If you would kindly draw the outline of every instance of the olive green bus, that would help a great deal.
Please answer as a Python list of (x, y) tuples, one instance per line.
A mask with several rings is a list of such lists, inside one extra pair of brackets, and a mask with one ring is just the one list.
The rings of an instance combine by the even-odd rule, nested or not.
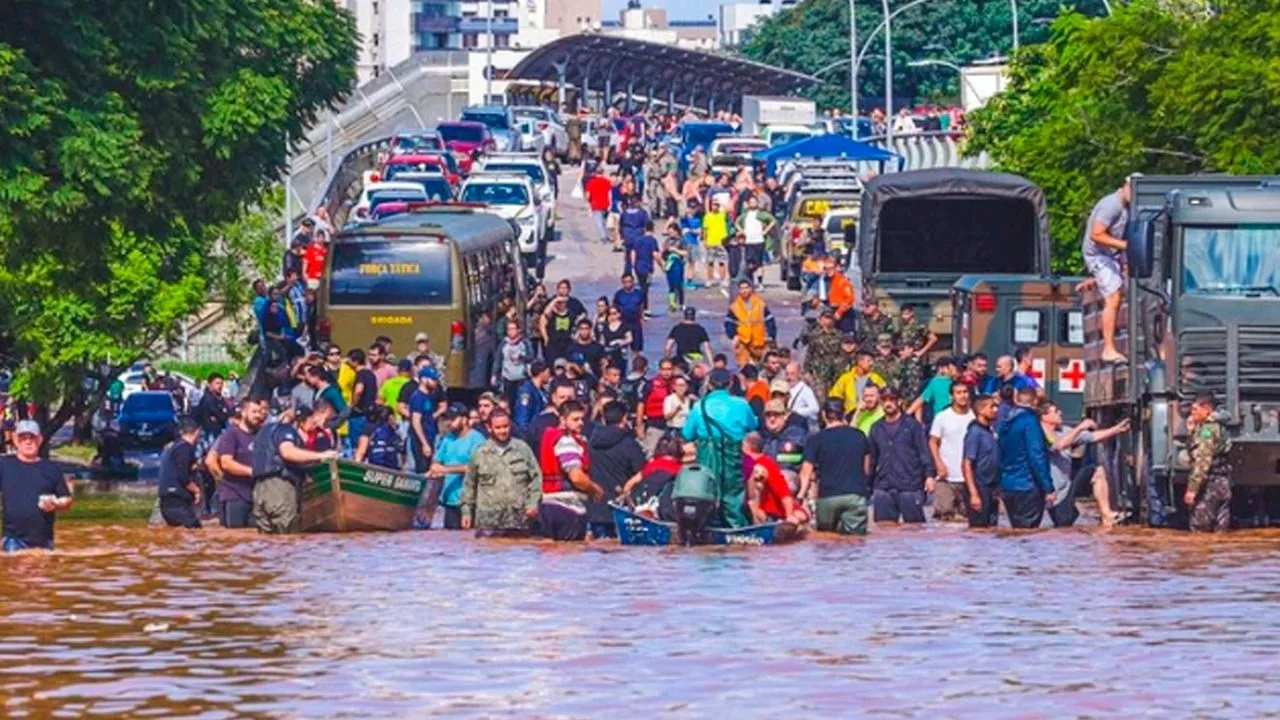
[(445, 359), (445, 382), (452, 396), (472, 394), (488, 387), (492, 364), (502, 338), (494, 323), (503, 300), (518, 306), (518, 317), (524, 318), (524, 290), (516, 248), (517, 228), (509, 221), (475, 207), (443, 205), (426, 207), (386, 218), (379, 223), (352, 227), (336, 235), (329, 251), (319, 293), (318, 332), (322, 340), (338, 344), (344, 352), (356, 347), (366, 348), (379, 336), (390, 337), (397, 357), (413, 352), (417, 333), (428, 333), (432, 351)]

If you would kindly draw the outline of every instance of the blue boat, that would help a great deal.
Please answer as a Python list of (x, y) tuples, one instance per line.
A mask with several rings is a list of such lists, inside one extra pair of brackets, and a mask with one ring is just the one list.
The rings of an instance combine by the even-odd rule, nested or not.
[[(631, 546), (662, 546), (674, 544), (677, 537), (676, 525), (639, 515), (629, 508), (611, 503), (620, 544)], [(738, 528), (707, 528), (697, 544), (755, 546), (777, 544), (791, 541), (800, 536), (798, 530), (793, 523), (776, 522)]]

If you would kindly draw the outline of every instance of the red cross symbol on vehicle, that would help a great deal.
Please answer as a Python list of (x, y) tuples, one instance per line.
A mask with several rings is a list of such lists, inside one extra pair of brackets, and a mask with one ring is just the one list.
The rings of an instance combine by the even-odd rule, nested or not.
[(1083, 388), (1083, 384), (1086, 377), (1083, 362), (1078, 359), (1071, 359), (1065, 367), (1059, 369), (1059, 390), (1066, 392), (1081, 392)]

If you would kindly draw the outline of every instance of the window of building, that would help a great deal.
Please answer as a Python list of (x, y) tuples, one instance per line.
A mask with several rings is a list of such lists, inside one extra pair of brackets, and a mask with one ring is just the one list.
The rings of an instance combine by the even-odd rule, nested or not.
[(507, 9), (493, 9), (493, 18), (505, 18), (509, 17)]
[(510, 35), (506, 34), (496, 34), (494, 37), (494, 48), (506, 48), (510, 47)]
[(462, 44), (463, 48), (476, 48), (479, 46), (478, 39), (478, 34), (474, 33), (467, 33), (462, 36)]

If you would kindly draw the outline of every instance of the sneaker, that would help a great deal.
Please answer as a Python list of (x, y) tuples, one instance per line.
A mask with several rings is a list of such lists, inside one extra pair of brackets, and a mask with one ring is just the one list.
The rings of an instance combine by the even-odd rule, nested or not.
[(729, 294), (727, 286), (722, 285), (720, 288), (720, 292), (725, 298), (729, 298)]

